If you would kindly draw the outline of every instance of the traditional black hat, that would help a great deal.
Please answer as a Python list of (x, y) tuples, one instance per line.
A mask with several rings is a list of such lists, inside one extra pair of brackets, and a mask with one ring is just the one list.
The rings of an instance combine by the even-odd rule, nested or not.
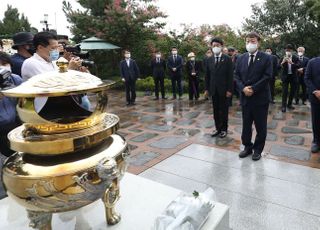
[(13, 41), (14, 43), (12, 47), (13, 49), (17, 49), (18, 46), (29, 44), (32, 44), (33, 40), (33, 36), (34, 37), (32, 33), (30, 32), (18, 32), (20, 33), (16, 33), (13, 37)]

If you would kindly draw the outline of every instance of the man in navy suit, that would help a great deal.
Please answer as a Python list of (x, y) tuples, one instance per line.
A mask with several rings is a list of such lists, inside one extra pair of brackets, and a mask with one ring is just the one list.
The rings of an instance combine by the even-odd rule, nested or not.
[[(297, 75), (297, 70), (300, 66), (300, 62), (298, 58), (294, 53), (293, 55), (293, 46), (289, 43), (286, 47), (285, 51), (285, 55), (281, 63), (282, 71), (281, 79), (282, 81), (282, 112), (286, 112), (286, 107), (291, 110), (295, 109), (292, 105), (292, 101), (295, 94), (298, 80)], [(290, 86), (290, 91), (289, 96), (288, 98), (289, 84)]]
[[(307, 105), (306, 104), (307, 97), (306, 86), (304, 82), (305, 69), (306, 69), (309, 59), (309, 58), (304, 56), (305, 50), (305, 48), (303, 47), (298, 47), (297, 51), (300, 63), (300, 65), (298, 69), (297, 68), (298, 83), (296, 91), (295, 100), (295, 104), (297, 105), (299, 104), (299, 100), (301, 97), (302, 103), (303, 105)], [(300, 93), (300, 87), (302, 92)]]
[(313, 135), (313, 140), (311, 150), (312, 154), (320, 151), (320, 57), (317, 57), (310, 60), (307, 66), (305, 76), (304, 78), (307, 89), (309, 95), (309, 99), (311, 106), (312, 123)]
[[(246, 48), (248, 52), (243, 54), (238, 58), (235, 70), (235, 78), (238, 89), (241, 93), (240, 100), (242, 107), (242, 132), (241, 139), (244, 146), (244, 150), (240, 152), (239, 157), (242, 158), (249, 156), (253, 153), (252, 160), (256, 161), (260, 159), (264, 147), (267, 134), (267, 120), (269, 103), (271, 100), (269, 82), (272, 77), (272, 62), (269, 54), (267, 54), (258, 50), (260, 43), (260, 37), (256, 32), (252, 32), (246, 35)], [(254, 143), (251, 142), (252, 134), (252, 124), (255, 123), (256, 135)]]
[(140, 77), (140, 73), (139, 69), (136, 63), (132, 58), (131, 60), (131, 55), (130, 51), (126, 50), (125, 49), (124, 55), (125, 59), (120, 62), (120, 70), (122, 81), (124, 81), (125, 85), (126, 93), (126, 97), (127, 105), (135, 105), (136, 94), (135, 89), (136, 80)]
[(172, 86), (173, 98), (171, 99), (176, 99), (176, 87), (178, 90), (179, 99), (182, 99), (182, 82), (181, 84), (182, 78), (182, 74), (183, 60), (182, 56), (178, 55), (178, 52), (177, 47), (172, 47), (171, 52), (172, 55), (169, 57), (167, 62), (169, 73), (171, 78)]
[(278, 68), (280, 67), (279, 65), (279, 61), (277, 56), (273, 54), (273, 51), (271, 47), (267, 47), (265, 51), (268, 55), (271, 55), (272, 62), (273, 68), (273, 72), (271, 80), (269, 82), (271, 94), (271, 103), (274, 104), (275, 104), (274, 97), (275, 84), (276, 78), (278, 74)]
[(153, 75), (155, 86), (155, 100), (158, 100), (159, 98), (159, 86), (160, 84), (160, 88), (162, 99), (166, 99), (165, 94), (164, 82), (166, 66), (166, 61), (162, 58), (161, 57), (161, 53), (162, 52), (158, 51), (155, 56), (155, 57), (151, 62), (152, 75)]

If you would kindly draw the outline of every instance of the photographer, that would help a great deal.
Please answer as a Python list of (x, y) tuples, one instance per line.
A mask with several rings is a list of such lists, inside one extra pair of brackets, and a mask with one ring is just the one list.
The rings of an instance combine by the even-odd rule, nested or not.
[[(23, 80), (25, 81), (34, 76), (38, 74), (56, 70), (59, 68), (54, 63), (59, 57), (59, 51), (58, 49), (59, 45), (57, 39), (55, 35), (49, 32), (39, 32), (34, 36), (33, 40), (33, 44), (37, 52), (31, 57), (24, 62), (22, 66), (21, 72)], [(81, 66), (81, 62), (80, 58), (71, 58), (69, 61), (69, 69), (76, 70)]]
[[(286, 47), (285, 51), (285, 55), (281, 63), (282, 71), (281, 79), (282, 81), (282, 112), (286, 112), (286, 108), (291, 109), (291, 110), (295, 109), (292, 105), (293, 98), (295, 94), (297, 84), (298, 80), (297, 75), (297, 69), (299, 68), (300, 64), (299, 58), (295, 55), (293, 53), (293, 46), (289, 43)], [(288, 96), (288, 92), (289, 86), (290, 84), (290, 88), (289, 99)]]
[[(6, 156), (9, 156), (15, 152), (10, 149), (9, 141), (7, 137), (8, 133), (13, 129), (19, 125), (21, 125), (17, 118), (16, 105), (16, 99), (12, 98), (2, 97), (0, 93), (0, 153)], [(11, 73), (11, 68), (12, 64), (10, 56), (4, 52), (0, 52), (0, 90), (4, 90), (10, 88), (20, 85), (22, 83), (22, 79), (17, 75)]]

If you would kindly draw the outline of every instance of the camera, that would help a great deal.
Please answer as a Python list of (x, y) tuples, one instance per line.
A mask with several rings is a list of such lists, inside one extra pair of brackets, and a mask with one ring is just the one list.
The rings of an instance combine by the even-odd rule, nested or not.
[(74, 55), (82, 59), (83, 59), (82, 63), (81, 65), (85, 67), (93, 67), (95, 65), (94, 61), (88, 60), (89, 58), (89, 52), (85, 52), (81, 51), (81, 49), (80, 45), (76, 45), (74, 46), (64, 46), (65, 51), (68, 52), (72, 53)]
[(13, 82), (10, 79), (11, 73), (12, 72), (8, 70), (0, 67), (0, 89), (5, 89), (10, 88), (14, 86)]

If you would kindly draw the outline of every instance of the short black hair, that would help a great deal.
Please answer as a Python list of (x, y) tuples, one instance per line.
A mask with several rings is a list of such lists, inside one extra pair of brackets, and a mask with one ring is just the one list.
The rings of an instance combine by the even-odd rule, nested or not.
[(228, 52), (235, 52), (237, 50), (233, 47), (228, 47)]
[(220, 43), (218, 44), (224, 45), (224, 43), (222, 39), (217, 37), (215, 37), (211, 40), (211, 44), (210, 42), (211, 46), (213, 42)]
[(269, 46), (265, 48), (265, 50), (270, 49), (272, 51), (273, 51), (272, 47), (269, 47)]
[(246, 38), (257, 38), (258, 41), (262, 40), (261, 39), (260, 35), (256, 32), (248, 32), (250, 33), (246, 34)]
[(178, 49), (177, 46), (173, 46), (172, 45), (171, 50), (174, 49)]
[(0, 50), (0, 64), (4, 65), (5, 64), (10, 64), (12, 67), (12, 63), (10, 55), (4, 52), (1, 52)]
[(51, 43), (48, 41), (53, 40), (58, 40), (56, 35), (53, 34), (49, 32), (38, 32), (40, 33), (35, 34), (33, 40), (33, 44), (36, 49), (37, 49), (38, 46), (41, 45), (45, 47), (46, 47)]
[(294, 48), (292, 44), (287, 44), (285, 48), (285, 49), (289, 49), (294, 50)]

